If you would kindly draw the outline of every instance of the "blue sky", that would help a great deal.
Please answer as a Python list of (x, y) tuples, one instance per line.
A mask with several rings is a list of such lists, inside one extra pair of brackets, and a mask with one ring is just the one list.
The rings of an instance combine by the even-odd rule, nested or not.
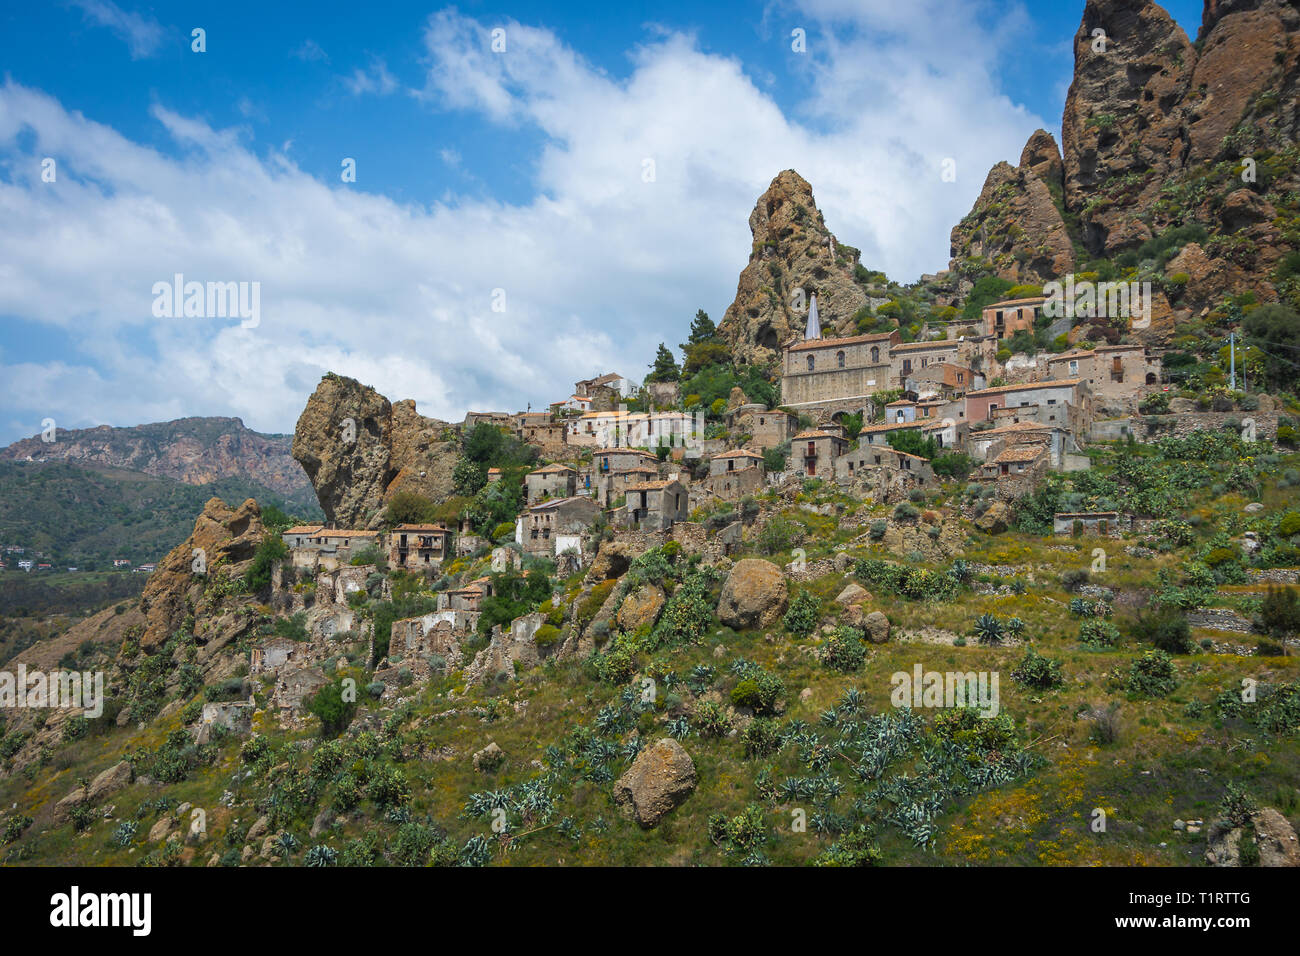
[[(746, 217), (768, 180), (791, 165), (810, 180), (831, 231), (902, 282), (946, 266), (948, 229), (969, 209), (993, 161), (1014, 160), (1035, 127), (1057, 134), (1083, 2), (976, 3), (957, 0), (808, 0), (800, 3), (486, 4), (305, 5), (231, 2), (144, 5), (81, 0), (5, 6), (0, 31), (0, 371), (8, 385), (0, 416), (0, 442), (36, 433), (46, 417), (65, 427), (136, 423), (193, 414), (235, 414), (259, 430), (288, 431), (323, 370), (355, 375), (393, 398), (415, 397), (423, 413), (458, 420), (467, 408), (515, 409), (563, 398), (573, 380), (611, 368), (639, 378), (659, 341), (680, 342), (697, 307), (721, 319), (749, 250)], [(151, 313), (152, 287), (179, 272), (196, 281), (259, 282), (262, 316), (253, 329), (226, 318), (163, 319)], [(1170, 0), (1165, 6), (1194, 38), (1201, 0)], [(955, 157), (958, 182), (939, 183), (936, 168)], [(356, 160), (356, 182), (339, 180), (343, 158)], [(206, 30), (206, 52), (191, 51), (192, 28)], [(806, 53), (792, 51), (793, 29), (806, 31)], [(55, 160), (56, 181), (40, 179), (44, 159)], [(505, 50), (492, 50), (492, 30), (504, 30)]]

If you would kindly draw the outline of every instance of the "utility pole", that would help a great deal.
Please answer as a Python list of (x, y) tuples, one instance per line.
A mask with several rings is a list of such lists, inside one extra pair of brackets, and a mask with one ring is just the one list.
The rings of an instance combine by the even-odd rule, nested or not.
[(1235, 332), (1230, 332), (1230, 387), (1234, 392), (1236, 389), (1235, 354)]

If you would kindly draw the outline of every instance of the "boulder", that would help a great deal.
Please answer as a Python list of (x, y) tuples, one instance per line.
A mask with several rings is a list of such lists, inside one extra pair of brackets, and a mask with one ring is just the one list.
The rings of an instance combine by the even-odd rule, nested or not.
[(859, 604), (863, 601), (869, 599), (870, 595), (868, 591), (856, 582), (852, 582), (845, 587), (835, 599), (836, 603), (846, 607), (852, 605)]
[(175, 822), (170, 815), (164, 815), (155, 822), (148, 833), (147, 841), (153, 843), (165, 841), (172, 833), (175, 827)]
[(633, 632), (644, 626), (653, 626), (657, 620), (666, 600), (666, 595), (662, 588), (654, 584), (644, 584), (625, 597), (616, 615), (617, 624), (620, 629), (627, 632)]
[(489, 772), (495, 770), (504, 762), (505, 754), (496, 742), (490, 742), (487, 746), (473, 754), (472, 761), (474, 769), (480, 772)]
[(613, 800), (643, 828), (653, 828), (670, 812), (684, 801), (696, 789), (697, 779), (695, 767), (690, 755), (673, 738), (662, 738), (641, 752), (628, 770), (615, 783)]
[(78, 787), (57, 802), (52, 812), (53, 820), (56, 826), (65, 823), (70, 819), (73, 809), (87, 802), (87, 792), (85, 787)]
[(862, 626), (869, 641), (876, 644), (884, 643), (888, 640), (890, 632), (890, 622), (886, 615), (879, 611), (873, 611), (864, 618)]
[(788, 601), (788, 587), (783, 573), (775, 564), (759, 559), (745, 559), (736, 563), (729, 574), (722, 590), (717, 614), (722, 623), (738, 629), (756, 627), (765, 628), (774, 626), (785, 612)]
[(1013, 516), (1010, 506), (1004, 501), (993, 501), (982, 515), (974, 520), (974, 524), (980, 530), (990, 534), (998, 534), (1004, 532), (1010, 527)]
[(102, 772), (92, 780), (87, 790), (87, 796), (90, 802), (96, 802), (118, 792), (130, 784), (133, 779), (133, 770), (130, 763), (123, 760)]

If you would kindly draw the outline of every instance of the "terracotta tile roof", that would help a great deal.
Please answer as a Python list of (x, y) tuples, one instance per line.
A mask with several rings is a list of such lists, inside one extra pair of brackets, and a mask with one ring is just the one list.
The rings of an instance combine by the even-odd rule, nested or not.
[(966, 393), (968, 397), (990, 394), (997, 394), (1015, 391), (1033, 390), (1066, 387), (1078, 385), (1082, 380), (1078, 378), (1069, 379), (1049, 380), (1013, 385), (992, 387)]
[(627, 491), (642, 491), (661, 490), (676, 482), (676, 479), (662, 479), (664, 480), (645, 482), (629, 485), (623, 490)]
[(877, 333), (839, 338), (834, 338), (806, 340), (788, 348), (788, 351), (799, 351), (823, 348), (833, 348), (847, 345), (871, 342), (881, 342), (890, 340), (894, 333)]
[(1053, 426), (1029, 422), (1020, 422), (972, 433), (972, 438), (977, 439), (982, 436), (1024, 432), (1045, 432), (1053, 430)]
[(528, 474), (531, 475), (538, 475), (568, 473), (574, 473), (574, 469), (562, 464), (554, 463), (536, 469)]
[(924, 342), (903, 343), (896, 345), (891, 348), (891, 353), (903, 351), (920, 351), (929, 349), (948, 348), (954, 349), (958, 348), (959, 344), (956, 340), (950, 340), (943, 339)]
[(442, 524), (404, 524), (406, 523), (395, 526), (394, 531), (420, 532), (447, 532), (448, 530), (446, 526)]
[(1046, 454), (1047, 450), (1045, 445), (1032, 444), (1034, 445), (1017, 445), (1003, 450), (994, 460), (997, 463), (1030, 462)]
[(740, 449), (713, 456), (714, 459), (751, 458), (762, 460), (763, 456), (751, 450), (743, 449)]
[(1031, 303), (1043, 303), (1046, 299), (1045, 295), (1044, 296), (1030, 297), (1013, 300), (1004, 300), (987, 305), (982, 309), (985, 311), (1005, 306), (1030, 304)]
[(819, 430), (806, 430), (795, 435), (792, 440), (831, 438), (841, 440), (845, 440), (841, 436), (835, 435)]
[(592, 455), (609, 455), (613, 454), (628, 455), (635, 455), (646, 458), (658, 460), (657, 455), (646, 450), (623, 447), (616, 448), (607, 448), (595, 450)]
[(379, 532), (375, 531), (340, 529), (325, 530), (320, 533), (320, 537), (335, 538), (370, 537), (377, 537)]
[(324, 530), (323, 525), (304, 525), (300, 526), (295, 526), (287, 529), (281, 534), (311, 535), (315, 535)]

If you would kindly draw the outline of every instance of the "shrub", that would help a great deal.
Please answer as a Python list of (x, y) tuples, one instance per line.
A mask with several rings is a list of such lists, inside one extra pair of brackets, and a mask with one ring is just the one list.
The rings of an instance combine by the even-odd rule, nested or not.
[(778, 676), (756, 668), (737, 683), (730, 695), (732, 706), (749, 708), (757, 715), (772, 715), (777, 712), (785, 695), (785, 684)]
[(1145, 697), (1164, 697), (1173, 691), (1178, 684), (1172, 659), (1166, 652), (1158, 650), (1145, 653), (1132, 663), (1126, 685), (1129, 692)]
[(1099, 648), (1115, 648), (1121, 643), (1121, 635), (1117, 628), (1108, 621), (1097, 619), (1089, 619), (1082, 622), (1080, 626), (1080, 639), (1086, 645)]
[(915, 506), (908, 502), (901, 502), (895, 508), (893, 512), (894, 519), (898, 521), (910, 521), (915, 520), (919, 517), (920, 512)]
[(820, 657), (822, 664), (831, 670), (841, 673), (849, 673), (858, 671), (866, 660), (866, 647), (858, 630), (847, 626), (842, 626), (829, 636), (821, 649)]
[(1193, 645), (1190, 628), (1185, 613), (1174, 607), (1165, 606), (1156, 612), (1140, 616), (1134, 624), (1134, 635), (1140, 640), (1153, 644), (1159, 649), (1171, 654), (1185, 654), (1193, 652)]
[(1042, 689), (1049, 689), (1060, 685), (1063, 681), (1061, 662), (1038, 654), (1031, 646), (1021, 661), (1011, 675), (1013, 679), (1027, 686)]
[(759, 717), (752, 720), (741, 735), (746, 757), (768, 756), (777, 752), (780, 748), (783, 741), (777, 722), (770, 718)]
[(807, 637), (816, 627), (821, 615), (821, 601), (810, 591), (804, 590), (799, 592), (789, 606), (783, 619), (783, 625), (787, 631), (801, 637)]
[(357, 707), (355, 701), (345, 701), (343, 682), (339, 681), (323, 686), (306, 700), (305, 709), (319, 719), (321, 724), (321, 736), (326, 737), (337, 737), (351, 722)]
[(725, 737), (731, 730), (732, 724), (730, 714), (719, 704), (713, 701), (704, 701), (697, 706), (694, 715), (700, 736), (706, 738), (716, 738)]

